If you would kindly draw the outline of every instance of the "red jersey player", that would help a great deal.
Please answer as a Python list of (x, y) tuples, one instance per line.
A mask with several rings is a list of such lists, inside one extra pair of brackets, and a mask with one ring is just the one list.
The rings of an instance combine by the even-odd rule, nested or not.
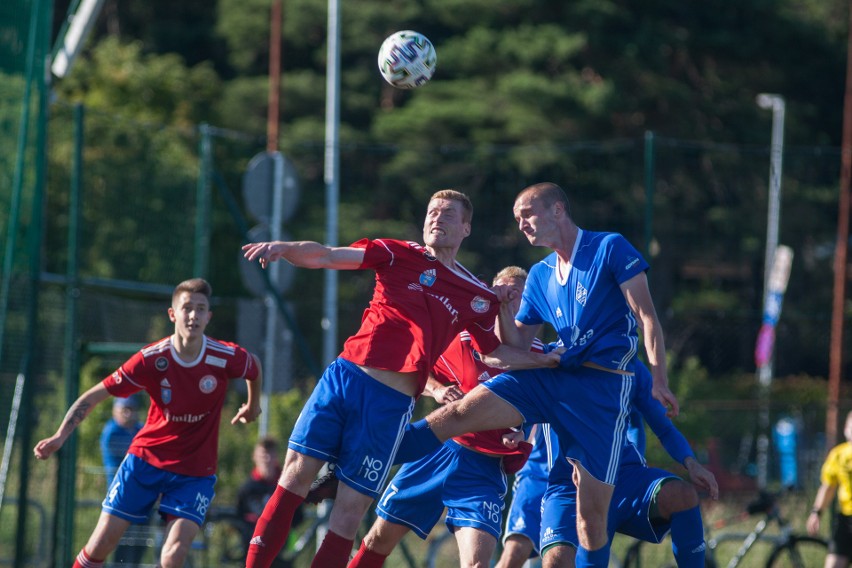
[(131, 522), (145, 521), (157, 498), (161, 496), (159, 512), (168, 522), (160, 559), (161, 566), (174, 567), (182, 565), (213, 498), (216, 479), (219, 422), (230, 379), (245, 378), (248, 385), (247, 402), (241, 406), (231, 424), (253, 422), (260, 413), (261, 371), (257, 357), (236, 344), (217, 340), (204, 335), (204, 331), (212, 316), (209, 307), (211, 287), (204, 279), (196, 278), (182, 282), (175, 288), (168, 314), (174, 325), (174, 334), (144, 348), (108, 377), (84, 393), (73, 403), (55, 434), (37, 443), (34, 449), (35, 458), (45, 459), (58, 450), (95, 406), (110, 396), (126, 397), (143, 389), (148, 393), (151, 403), (146, 423), (135, 437), (107, 492), (98, 524), (74, 562), (73, 567), (100, 568)]
[(410, 421), (415, 399), (423, 390), (431, 367), (457, 334), (467, 329), (478, 352), (494, 356), (496, 364), (520, 368), (553, 367), (558, 363), (558, 354), (544, 355), (501, 345), (492, 328), (501, 301), (490, 289), (456, 261), (457, 250), (471, 231), (472, 206), (467, 196), (453, 189), (436, 192), (429, 201), (423, 229), (424, 245), (389, 239), (361, 240), (348, 247), (329, 247), (313, 242), (269, 242), (244, 245), (245, 257), (266, 267), (270, 262), (284, 259), (300, 267), (332, 269), (367, 269), (376, 271), (375, 293), (363, 316), (360, 330), (346, 341), (341, 355), (327, 368), (302, 411), (290, 437), (284, 468), (277, 488), (256, 525), (249, 549), (247, 566), (268, 568), (287, 538), (295, 509), (302, 503), (317, 473), (326, 461), (334, 463), (341, 483), (329, 519), (329, 530), (312, 565), (323, 568), (344, 567), (348, 561), (358, 525), (368, 507), (384, 486), (406, 425)]
[[(487, 566), (493, 554), (501, 531), (504, 501), (507, 490), (507, 474), (519, 470), (529, 454), (530, 445), (520, 448), (515, 433), (507, 428), (464, 434), (446, 442), (437, 450), (418, 460), (404, 464), (390, 482), (376, 508), (377, 518), (348, 568), (377, 568), (383, 565), (388, 555), (411, 529), (422, 539), (427, 538), (446, 507), (446, 526), (455, 535), (459, 549), (460, 566)], [(472, 345), (468, 334), (463, 331), (440, 357), (433, 370), (434, 379), (428, 385), (437, 400), (450, 402), (500, 372), (484, 363)], [(519, 267), (506, 267), (495, 276), (494, 283), (512, 290), (517, 298), (511, 305), (513, 312), (517, 310), (527, 273)], [(532, 348), (538, 352), (543, 352), (540, 341)]]

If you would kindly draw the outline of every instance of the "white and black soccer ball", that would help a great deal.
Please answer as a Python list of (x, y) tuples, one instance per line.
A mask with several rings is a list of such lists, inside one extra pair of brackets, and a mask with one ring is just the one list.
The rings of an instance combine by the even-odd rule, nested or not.
[(378, 55), (378, 67), (383, 78), (394, 87), (401, 89), (411, 89), (421, 86), (430, 80), (435, 71), (437, 60), (437, 54), (431, 42), (421, 33), (410, 30), (403, 30), (395, 33), (386, 38), (380, 48)]

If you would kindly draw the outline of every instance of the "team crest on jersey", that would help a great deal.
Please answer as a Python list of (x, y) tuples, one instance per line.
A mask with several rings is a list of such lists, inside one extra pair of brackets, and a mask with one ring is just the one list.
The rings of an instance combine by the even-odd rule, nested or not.
[(588, 292), (586, 288), (582, 284), (578, 282), (575, 293), (575, 298), (581, 305), (585, 306), (587, 298)]
[(203, 394), (208, 394), (212, 392), (216, 389), (218, 380), (214, 376), (210, 375), (205, 375), (199, 382), (199, 388)]
[(172, 391), (171, 386), (167, 378), (165, 378), (160, 382), (161, 390), (161, 398), (164, 404), (170, 404), (172, 397)]
[(159, 371), (165, 371), (169, 365), (169, 360), (165, 357), (158, 357), (155, 362), (155, 368)]
[(490, 306), (490, 301), (487, 299), (477, 296), (471, 301), (471, 307), (475, 313), (485, 313), (489, 310)]
[(431, 287), (435, 282), (437, 278), (437, 274), (435, 269), (429, 269), (420, 274), (419, 280), (420, 284), (424, 286)]
[(114, 380), (116, 384), (121, 384), (122, 380), (122, 377), (119, 371), (115, 371), (112, 375)]

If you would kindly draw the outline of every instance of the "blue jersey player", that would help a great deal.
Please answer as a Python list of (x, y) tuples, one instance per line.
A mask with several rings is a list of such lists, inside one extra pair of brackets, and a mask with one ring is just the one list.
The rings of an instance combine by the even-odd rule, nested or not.
[[(648, 369), (637, 361), (636, 392), (633, 409), (630, 415), (627, 442), (623, 449), (609, 513), (609, 540), (617, 532), (648, 542), (659, 543), (670, 532), (674, 555), (679, 568), (704, 568), (705, 547), (703, 528), (697, 492), (693, 486), (668, 471), (648, 466), (644, 458), (644, 426), (645, 420), (671, 457), (685, 467), (691, 483), (708, 492), (713, 499), (718, 498), (718, 486), (712, 473), (698, 463), (687, 441), (667, 417), (662, 407), (651, 397), (651, 381)], [(575, 508), (576, 490), (572, 482), (573, 470), (551, 437), (549, 447), (554, 457), (542, 506), (540, 546), (545, 566), (572, 567), (578, 540)]]
[[(550, 423), (574, 469), (577, 481), (578, 566), (607, 566), (609, 555), (607, 518), (626, 429), (627, 414), (633, 395), (634, 362), (641, 332), (653, 379), (653, 396), (675, 416), (678, 411), (677, 400), (668, 388), (662, 330), (651, 297), (645, 272), (649, 267), (639, 253), (619, 234), (584, 231), (573, 222), (565, 192), (553, 183), (540, 183), (524, 188), (515, 200), (513, 210), (518, 226), (532, 245), (550, 248), (554, 252), (532, 267), (523, 295), (520, 310), (513, 322), (507, 311), (500, 310), (500, 339), (519, 348), (528, 348), (543, 323), (554, 327), (566, 349), (559, 368), (518, 371), (502, 374), (470, 392), (463, 400), (438, 409), (424, 419), (412, 425), (400, 450), (402, 456), (415, 444), (422, 451), (462, 432), (512, 426), (522, 422)], [(510, 296), (497, 288), (498, 297), (507, 302)]]

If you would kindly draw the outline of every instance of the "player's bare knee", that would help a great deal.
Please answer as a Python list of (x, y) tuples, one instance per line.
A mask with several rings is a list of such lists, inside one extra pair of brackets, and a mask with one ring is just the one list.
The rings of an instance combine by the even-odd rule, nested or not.
[(608, 542), (607, 527), (607, 520), (606, 516), (594, 515), (584, 515), (580, 514), (577, 518), (577, 528), (578, 538), (580, 545), (589, 550), (595, 550), (604, 546)]
[(699, 497), (694, 487), (690, 484), (682, 480), (673, 480), (663, 484), (660, 489), (657, 495), (657, 507), (660, 514), (663, 518), (669, 519), (673, 514), (691, 509), (699, 505)]

